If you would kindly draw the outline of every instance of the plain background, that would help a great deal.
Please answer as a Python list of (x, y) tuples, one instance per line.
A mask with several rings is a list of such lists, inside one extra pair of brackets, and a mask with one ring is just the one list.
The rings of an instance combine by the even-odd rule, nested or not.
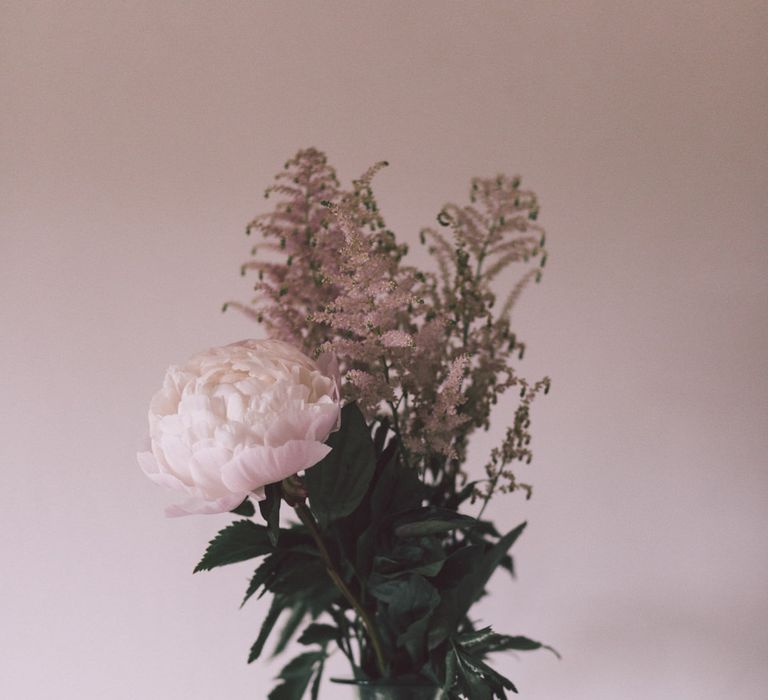
[[(522, 372), (553, 377), (553, 392), (534, 406), (534, 463), (518, 474), (535, 485), (534, 499), (498, 499), (492, 513), (505, 528), (527, 519), (530, 527), (517, 547), (518, 581), (499, 575), (477, 615), (508, 633), (526, 634), (558, 647), (562, 662), (545, 652), (502, 656), (497, 662), (529, 700), (761, 700), (768, 696), (768, 528), (767, 419), (768, 7), (765, 2), (81, 2), (0, 2), (2, 193), (0, 205), (1, 375), (0, 695), (13, 700), (265, 698), (280, 663), (245, 665), (264, 610), (264, 601), (237, 610), (251, 568), (249, 564), (192, 576), (192, 567), (226, 516), (165, 520), (162, 509), (173, 498), (141, 476), (133, 455), (145, 430), (147, 404), (167, 365), (206, 347), (262, 334), (248, 319), (219, 311), (223, 300), (250, 298), (250, 283), (237, 274), (251, 247), (243, 225), (268, 205), (260, 196), (286, 158), (305, 145), (325, 149), (345, 183), (381, 158), (392, 163), (375, 181), (382, 209), (402, 239), (414, 243), (445, 201), (465, 201), (470, 176), (519, 173), (539, 194), (551, 253), (542, 285), (529, 288), (516, 310), (515, 327), (529, 345)], [(472, 453), (480, 460), (502, 431), (510, 405), (500, 407), (491, 436), (479, 436)], [(324, 698), (349, 698), (349, 690), (326, 687)]]

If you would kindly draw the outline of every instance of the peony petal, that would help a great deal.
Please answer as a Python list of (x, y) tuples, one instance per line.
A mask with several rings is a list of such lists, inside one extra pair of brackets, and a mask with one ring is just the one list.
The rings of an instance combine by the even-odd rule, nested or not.
[(318, 403), (311, 407), (312, 415), (313, 413), (311, 428), (310, 437), (320, 441), (325, 441), (332, 432), (334, 432), (340, 428), (341, 414), (339, 403), (333, 403), (329, 401), (328, 403)]
[(253, 446), (245, 449), (232, 459), (222, 470), (222, 481), (233, 492), (251, 491), (272, 483), (278, 482), (318, 463), (330, 452), (331, 448), (321, 442), (310, 440), (291, 440), (277, 447)]
[(207, 499), (212, 500), (228, 495), (227, 490), (221, 482), (221, 468), (232, 459), (232, 451), (218, 446), (197, 446), (193, 449), (193, 453), (190, 463), (190, 472), (193, 483), (200, 488), (201, 492)]
[(149, 479), (158, 485), (185, 493), (188, 495), (196, 495), (200, 492), (195, 487), (186, 485), (178, 478), (174, 475), (163, 470), (151, 452), (138, 452), (137, 459), (142, 470)]
[(240, 504), (246, 498), (248, 494), (241, 493), (229, 495), (213, 501), (209, 501), (193, 498), (182, 503), (173, 505), (166, 508), (165, 512), (167, 517), (177, 517), (194, 514), (213, 514), (229, 512)]
[(155, 441), (155, 449), (161, 450), (164, 457), (171, 469), (177, 474), (186, 477), (189, 475), (189, 465), (192, 455), (189, 444), (177, 436), (163, 433)]
[(145, 474), (145, 475), (150, 476), (160, 473), (160, 468), (157, 461), (151, 451), (143, 451), (137, 453), (136, 456), (140, 467)]

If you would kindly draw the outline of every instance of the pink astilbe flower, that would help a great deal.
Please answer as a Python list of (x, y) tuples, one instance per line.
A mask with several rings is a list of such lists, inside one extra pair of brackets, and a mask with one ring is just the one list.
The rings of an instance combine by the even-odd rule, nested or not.
[[(530, 403), (539, 391), (548, 389), (549, 379), (529, 385), (514, 369), (525, 348), (510, 329), (509, 312), (526, 284), (539, 278), (546, 258), (543, 229), (536, 223), (540, 207), (534, 193), (520, 188), (520, 178), (473, 179), (468, 206), (446, 205), (437, 217), (441, 229), (425, 228), (420, 235), (436, 262), (436, 270), (423, 272), (403, 262), (408, 248), (398, 242), (383, 220), (371, 188), (372, 177), (387, 163), (377, 163), (348, 189), (342, 189), (323, 153), (308, 148), (289, 161), (267, 194), (282, 196), (272, 212), (257, 217), (248, 227), (262, 237), (242, 271), (256, 270), (259, 277), (253, 306), (231, 304), (261, 321), (272, 336), (300, 344), (309, 354), (332, 350), (338, 357), (345, 380), (345, 398), (357, 401), (369, 420), (388, 424), (399, 438), (402, 460), (421, 471), (434, 488), (437, 500), (454, 495), (465, 478), (464, 467), (469, 436), (476, 428), (488, 428), (492, 408), (507, 389), (516, 387), (520, 399), (502, 445), (492, 451), (475, 494), (486, 501), (495, 491), (529, 487), (518, 483), (508, 465), (514, 461), (530, 461)], [(495, 284), (515, 265), (523, 268), (516, 283), (509, 285), (498, 312)]]
[(414, 343), (413, 337), (409, 334), (403, 331), (397, 330), (389, 330), (381, 336), (381, 342), (383, 346), (388, 348), (405, 347), (412, 347)]
[(272, 337), (314, 349), (325, 340), (324, 330), (308, 321), (308, 317), (338, 295), (339, 289), (328, 282), (327, 275), (333, 270), (339, 249), (343, 244), (343, 234), (328, 209), (322, 202), (334, 200), (340, 196), (339, 183), (334, 170), (327, 163), (326, 156), (313, 148), (298, 152), (296, 157), (286, 162), (284, 171), (276, 175), (276, 183), (266, 190), (265, 197), (278, 196), (282, 198), (271, 212), (260, 215), (248, 224), (246, 232), (260, 236), (251, 251), (253, 258), (242, 266), (241, 271), (244, 275), (250, 270), (257, 271), (256, 296), (251, 307), (230, 301), (225, 305), (243, 311), (263, 324)]

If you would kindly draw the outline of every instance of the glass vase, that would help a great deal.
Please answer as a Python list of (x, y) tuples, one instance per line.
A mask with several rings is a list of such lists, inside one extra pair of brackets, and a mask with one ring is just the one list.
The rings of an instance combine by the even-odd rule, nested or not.
[(444, 697), (440, 688), (432, 685), (376, 682), (364, 681), (341, 681), (333, 679), (335, 681), (355, 685), (357, 689), (357, 697), (361, 700), (439, 700)]
[(441, 697), (440, 693), (440, 689), (428, 686), (411, 686), (394, 685), (390, 686), (358, 686), (358, 696), (359, 700), (437, 700)]

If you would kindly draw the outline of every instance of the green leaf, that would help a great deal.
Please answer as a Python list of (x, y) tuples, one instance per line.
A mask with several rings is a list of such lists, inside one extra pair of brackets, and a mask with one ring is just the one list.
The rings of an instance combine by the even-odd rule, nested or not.
[(313, 683), (311, 689), (311, 700), (319, 700), (319, 693), (321, 680), (324, 669), (325, 661), (324, 657), (318, 664)]
[[(416, 470), (401, 465), (393, 449), (387, 462), (381, 462), (379, 475), (370, 498), (370, 523), (357, 540), (357, 551), (355, 562), (358, 573), (365, 578), (370, 571), (375, 549), (376, 541), (379, 530), (386, 519), (399, 512), (412, 510), (420, 506), (425, 490)], [(393, 440), (387, 448), (396, 445)]]
[[(529, 651), (541, 649), (545, 649), (554, 654), (557, 658), (561, 658), (560, 654), (552, 647), (524, 636), (511, 636), (498, 634), (494, 634), (482, 644), (476, 644), (473, 646), (479, 646), (482, 653), (489, 653), (499, 651), (513, 650), (522, 651)], [(462, 646), (466, 648), (473, 647), (465, 642), (461, 641)]]
[(479, 481), (471, 481), (464, 486), (460, 492), (448, 498), (445, 504), (447, 508), (456, 509), (465, 501), (471, 497), (478, 482)]
[(500, 562), (500, 566), (508, 571), (513, 579), (516, 577), (513, 557), (509, 555), (505, 555)]
[[(429, 648), (433, 649), (456, 630), (460, 622), (467, 614), (471, 606), (481, 596), (486, 585), (492, 574), (526, 526), (525, 522), (515, 528), (478, 556), (479, 545), (472, 545), (464, 548), (464, 554), (459, 554), (462, 550), (458, 551), (448, 559), (439, 577), (438, 584), (442, 590), (447, 577), (459, 575), (457, 584), (444, 593), (439, 607), (436, 611), (429, 633)], [(461, 559), (473, 559), (472, 567), (465, 567), (465, 573), (461, 576), (461, 568), (454, 565)]]
[(472, 575), (474, 571), (482, 559), (485, 549), (480, 545), (469, 545), (465, 544), (449, 556), (446, 560), (439, 574), (435, 583), (440, 590), (453, 589), (457, 587), (463, 580)]
[(269, 693), (268, 700), (301, 700), (315, 672), (315, 667), (325, 659), (325, 652), (306, 652), (290, 661), (280, 672), (279, 677), (283, 682)]
[(285, 555), (283, 553), (277, 552), (266, 557), (262, 563), (255, 571), (240, 607), (242, 608), (250, 597), (256, 593), (261, 586), (266, 587), (262, 594), (269, 589), (269, 582), (275, 575)]
[(375, 557), (374, 562), (375, 577), (399, 577), (409, 573), (419, 574), (429, 577), (434, 577), (439, 573), (446, 559), (445, 551), (440, 540), (433, 537), (426, 537), (418, 539), (410, 538), (404, 542), (398, 542), (391, 551)]
[(461, 688), (465, 696), (474, 700), (492, 700), (492, 692), (485, 682), (482, 676), (478, 675), (471, 666), (466, 664), (464, 659), (456, 651), (456, 664)]
[(270, 484), (265, 487), (266, 498), (259, 502), (259, 509), (267, 524), (269, 540), (273, 546), (277, 546), (279, 535), (279, 516), (282, 497), (280, 484)]
[(246, 497), (240, 505), (230, 511), (231, 513), (239, 515), (245, 517), (252, 517), (255, 513), (255, 509), (252, 502)]
[(468, 650), (486, 649), (488, 644), (500, 636), (495, 633), (489, 625), (481, 630), (464, 633), (454, 638), (462, 647)]
[(282, 611), (284, 608), (284, 601), (277, 596), (275, 596), (272, 601), (271, 605), (263, 622), (258, 636), (251, 648), (248, 659), (248, 663), (252, 663), (254, 660), (258, 659), (262, 652), (266, 641)]
[(461, 603), (464, 607), (462, 611), (462, 618), (470, 607), (480, 596), (494, 571), (526, 527), (527, 523), (523, 522), (500, 539), (484, 554), (476, 570), (472, 572), (472, 576), (462, 582), (459, 587), (460, 591)]
[(300, 644), (307, 645), (315, 644), (324, 645), (337, 639), (340, 633), (338, 628), (331, 625), (318, 623), (312, 623), (306, 628), (297, 640)]
[(409, 523), (397, 527), (395, 531), (396, 536), (401, 537), (408, 537), (423, 536), (441, 533), (463, 528), (471, 527), (471, 523), (434, 519), (430, 519), (421, 522)]
[(493, 697), (497, 697), (503, 700), (507, 698), (505, 690), (510, 690), (515, 693), (518, 692), (513, 683), (508, 679), (497, 672), (474, 655), (459, 647), (456, 651), (459, 661), (463, 668), (469, 670), (477, 678), (481, 679), (492, 691)]
[(290, 614), (278, 637), (278, 640), (272, 653), (273, 657), (278, 655), (284, 651), (296, 631), (303, 621), (307, 613), (307, 604), (303, 601), (295, 601)]
[(272, 549), (265, 527), (258, 525), (250, 520), (239, 520), (231, 524), (219, 532), (215, 538), (210, 542), (202, 559), (195, 568), (194, 572), (202, 571), (268, 554)]
[(445, 676), (442, 688), (444, 693), (448, 694), (455, 684), (455, 681), (457, 669), (457, 659), (456, 652), (452, 649), (446, 653), (445, 668)]
[(306, 471), (305, 480), (311, 508), (323, 530), (332, 522), (353, 512), (364, 496), (375, 470), (375, 451), (368, 427), (362, 414), (354, 403), (346, 405), (342, 410), (342, 420), (340, 430), (330, 436), (327, 442), (332, 448), (330, 453), (320, 462)]
[(457, 529), (476, 527), (481, 522), (474, 518), (448, 509), (432, 508), (420, 510), (421, 511), (408, 518), (407, 522), (397, 525), (395, 529), (395, 535), (399, 537), (415, 537), (441, 533)]
[(380, 606), (379, 617), (384, 619), (400, 647), (404, 648), (415, 662), (422, 660), (426, 655), (426, 636), (430, 615), (440, 602), (440, 597), (437, 591), (423, 576), (411, 575), (404, 579), (390, 580), (371, 588), (371, 594), (386, 605)]
[(419, 666), (426, 657), (427, 652), (427, 648), (426, 644), (430, 610), (421, 618), (415, 621), (403, 632), (398, 636), (396, 641), (398, 646), (405, 648), (415, 665)]

